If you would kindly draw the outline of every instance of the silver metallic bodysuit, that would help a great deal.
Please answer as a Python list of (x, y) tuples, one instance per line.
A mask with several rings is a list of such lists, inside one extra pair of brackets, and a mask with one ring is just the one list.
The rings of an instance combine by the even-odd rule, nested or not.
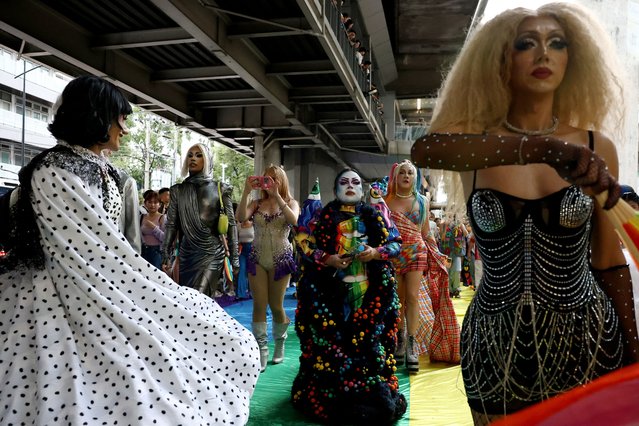
[(462, 329), (461, 354), (462, 372), (469, 404), (474, 410), (491, 414), (510, 413), (589, 381), (622, 366), (622, 346), (617, 317), (608, 299), (596, 283), (590, 270), (589, 255), (593, 200), (574, 185), (540, 199), (525, 200), (495, 190), (475, 189), (469, 198), (468, 210), (484, 267), (483, 279), (465, 317)]
[[(215, 287), (222, 271), (226, 249), (217, 231), (220, 205), (216, 182), (206, 175), (196, 175), (188, 177), (183, 183), (171, 186), (170, 195), (171, 199), (168, 210), (163, 248), (163, 263), (168, 259), (170, 250), (179, 234), (180, 284), (197, 289), (203, 292)], [(231, 199), (231, 190), (228, 185), (222, 184), (222, 202), (229, 221), (227, 236), (232, 266), (239, 269), (239, 262), (234, 215)]]

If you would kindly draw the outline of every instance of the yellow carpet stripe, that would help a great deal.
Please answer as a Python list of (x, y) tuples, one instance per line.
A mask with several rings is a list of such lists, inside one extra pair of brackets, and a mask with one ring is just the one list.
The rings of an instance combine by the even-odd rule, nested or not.
[[(473, 423), (466, 399), (459, 365), (452, 365), (440, 362), (430, 362), (427, 356), (421, 356), (420, 361), (420, 372), (414, 375), (410, 375), (409, 396), (410, 403), (408, 416), (409, 420), (409, 426), (420, 426), (424, 425), (435, 426), (442, 425), (471, 426)], [(474, 295), (474, 290), (462, 286), (461, 299), (453, 299), (454, 307), (460, 326), (467, 308)]]

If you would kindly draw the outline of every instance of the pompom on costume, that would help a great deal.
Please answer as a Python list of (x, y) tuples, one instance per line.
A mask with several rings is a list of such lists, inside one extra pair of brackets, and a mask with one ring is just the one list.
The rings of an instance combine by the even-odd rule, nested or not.
[[(389, 225), (377, 209), (366, 204), (346, 205), (336, 200), (330, 203), (306, 225), (311, 233), (303, 244), (302, 276), (298, 286), (298, 302), (295, 327), (301, 345), (300, 368), (292, 387), (292, 403), (296, 408), (315, 421), (331, 424), (389, 424), (400, 418), (406, 411), (406, 400), (399, 390), (393, 351), (395, 347), (399, 305), (393, 268), (388, 259), (397, 255), (400, 241), (397, 237), (390, 239)], [(383, 259), (363, 263), (354, 258), (350, 268), (339, 270), (324, 264), (321, 260), (330, 254), (353, 254), (362, 243), (377, 248)]]

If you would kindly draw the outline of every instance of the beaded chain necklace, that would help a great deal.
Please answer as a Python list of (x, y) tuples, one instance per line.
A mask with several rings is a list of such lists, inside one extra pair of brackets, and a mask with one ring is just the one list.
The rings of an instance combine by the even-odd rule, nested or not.
[(548, 128), (537, 130), (531, 130), (519, 128), (511, 124), (505, 119), (503, 122), (503, 126), (510, 131), (516, 133), (531, 136), (541, 136), (548, 135), (553, 133), (557, 130), (559, 122), (558, 117), (552, 116), (552, 125)]

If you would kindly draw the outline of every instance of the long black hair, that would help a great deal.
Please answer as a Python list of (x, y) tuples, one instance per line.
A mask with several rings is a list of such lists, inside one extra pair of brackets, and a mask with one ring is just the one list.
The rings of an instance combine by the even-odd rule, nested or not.
[(99, 143), (106, 143), (109, 139), (108, 132), (113, 122), (118, 120), (120, 115), (127, 115), (132, 112), (132, 108), (123, 94), (115, 85), (101, 78), (94, 76), (81, 76), (71, 81), (65, 88), (59, 100), (59, 107), (55, 112), (54, 121), (47, 127), (55, 138), (63, 140), (72, 145), (79, 145), (87, 148)]

